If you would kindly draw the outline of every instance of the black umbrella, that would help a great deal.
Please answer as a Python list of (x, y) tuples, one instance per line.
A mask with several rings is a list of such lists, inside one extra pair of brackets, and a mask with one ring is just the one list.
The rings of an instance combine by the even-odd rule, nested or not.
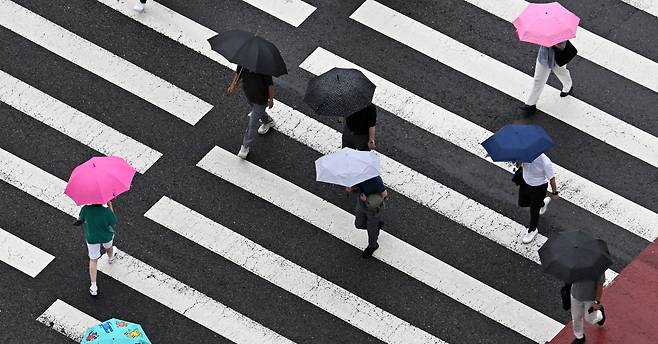
[(376, 86), (361, 72), (355, 69), (334, 68), (311, 79), (308, 83), (304, 100), (317, 114), (327, 116), (348, 116), (356, 112), (365, 108), (371, 104)]
[(280, 76), (287, 73), (287, 69), (284, 61), (275, 45), (271, 43), (259, 36), (252, 33), (239, 30), (232, 30), (216, 35), (208, 40), (212, 49), (218, 52), (229, 61), (244, 67), (250, 71), (255, 73), (273, 76)]
[(582, 231), (568, 231), (564, 232), (560, 232), (548, 239), (546, 243), (539, 249), (539, 254), (543, 271), (552, 275), (567, 283), (583, 280), (597, 280), (606, 270), (612, 263), (607, 245), (604, 241), (596, 239), (586, 232)]

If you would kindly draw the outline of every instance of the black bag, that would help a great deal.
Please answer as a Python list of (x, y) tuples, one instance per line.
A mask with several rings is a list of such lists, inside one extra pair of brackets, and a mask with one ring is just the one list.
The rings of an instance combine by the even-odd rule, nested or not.
[(524, 181), (523, 180), (523, 176), (522, 169), (520, 166), (515, 172), (513, 177), (512, 180), (514, 183), (515, 184), (518, 186), (522, 185)]
[(571, 300), (570, 302), (571, 294), (571, 284), (566, 284), (561, 288), (560, 292), (562, 301), (562, 308), (565, 310), (569, 310), (571, 306)]
[(570, 41), (567, 41), (564, 49), (563, 50), (553, 47), (552, 48), (555, 52), (555, 61), (558, 66), (563, 66), (570, 62), (577, 54), (577, 49), (572, 45)]

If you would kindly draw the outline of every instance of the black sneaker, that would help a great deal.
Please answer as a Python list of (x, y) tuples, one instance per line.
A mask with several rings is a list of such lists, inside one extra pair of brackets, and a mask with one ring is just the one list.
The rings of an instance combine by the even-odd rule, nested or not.
[(600, 305), (599, 307), (599, 311), (600, 309), (602, 315), (602, 319), (598, 322), (596, 323), (600, 326), (603, 326), (605, 322), (606, 318), (603, 305)]
[(572, 89), (573, 91), (573, 85), (569, 90), (568, 92), (560, 92), (560, 97), (566, 97), (570, 95), (571, 95)]
[(362, 253), (361, 257), (363, 258), (367, 258), (371, 257), (375, 250), (377, 250), (378, 247), (367, 247)]
[(584, 334), (583, 337), (579, 339), (577, 338), (574, 339), (571, 344), (580, 344), (585, 343), (586, 338)]

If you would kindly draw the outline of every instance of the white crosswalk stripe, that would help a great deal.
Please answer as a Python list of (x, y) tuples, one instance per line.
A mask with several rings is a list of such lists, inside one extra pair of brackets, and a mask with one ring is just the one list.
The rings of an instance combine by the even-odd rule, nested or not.
[[(457, 41), (415, 20), (397, 12), (373, 0), (368, 0), (349, 17), (436, 60), (460, 72), (484, 83), (521, 101), (526, 101), (532, 82), (532, 77)], [(558, 97), (560, 91), (547, 85), (537, 105), (543, 112), (592, 136), (658, 168), (658, 138), (574, 97), (569, 97), (562, 99)]]
[[(654, 91), (658, 93), (658, 78), (654, 77), (658, 74), (658, 63), (651, 60), (595, 34), (579, 26), (576, 38), (571, 39), (572, 43), (577, 47), (579, 56), (583, 57), (607, 69)], [(483, 0), (463, 0), (509, 22), (513, 22), (529, 3), (523, 0), (499, 0), (495, 1)], [(645, 8), (657, 10), (658, 6), (654, 5)], [(634, 0), (621, 0), (631, 2)], [(581, 25), (583, 20), (581, 17)]]
[(301, 0), (241, 0), (268, 13), (291, 25), (297, 27), (303, 23), (316, 9), (315, 7)]
[(98, 324), (101, 322), (74, 307), (59, 299), (57, 299), (50, 307), (39, 316), (36, 320), (57, 331), (74, 341), (79, 343), (82, 339), (85, 330), (90, 327)]
[(210, 104), (141, 68), (55, 24), (44, 18), (9, 0), (0, 0), (0, 6), (4, 10), (0, 12), (0, 24), (39, 45), (87, 70), (140, 97), (190, 124), (194, 125), (212, 108)]
[[(490, 162), (481, 143), (493, 133), (464, 118), (426, 100), (322, 48), (318, 48), (299, 66), (317, 75), (325, 72), (334, 67), (355, 68), (363, 72), (377, 87), (373, 101), (376, 105), (405, 120)], [(559, 179), (561, 197), (649, 241), (658, 239), (658, 227), (654, 225), (658, 220), (658, 214), (642, 206), (596, 184), (554, 163), (554, 169)], [(493, 163), (511, 173), (511, 165), (503, 163)]]
[(13, 267), (33, 278), (37, 276), (54, 258), (52, 255), (0, 228), (0, 261)]
[[(550, 340), (562, 327), (560, 323), (463, 273), (457, 269), (393, 236), (382, 230), (379, 237), (380, 247), (373, 256), (435, 289), (440, 292), (498, 322), (536, 341)], [(201, 168), (285, 210), (343, 241), (361, 249), (367, 241), (365, 231), (355, 231), (352, 215), (293, 184), (218, 147), (214, 147), (197, 165)], [(305, 134), (312, 135), (313, 131)]]
[(323, 278), (270, 251), (254, 242), (167, 197), (163, 197), (146, 212), (145, 216), (211, 251), (224, 257), (246, 269), (347, 322), (381, 340), (389, 343), (412, 344), (446, 343), (441, 340), (395, 316)]
[[(219, 259), (224, 258), (302, 300), (385, 343), (447, 343), (429, 323), (418, 324), (318, 274), (170, 198), (164, 195), (143, 216), (201, 246), (194, 249), (211, 251)], [(382, 230), (375, 258), (412, 278), (423, 287), (447, 296), (465, 311), (469, 308), (507, 332), (538, 342), (548, 341), (564, 327), (559, 321), (519, 299), (504, 288), (494, 288), (400, 238)], [(208, 103), (128, 61), (9, 0), (0, 0), (0, 25), (194, 126), (213, 106)], [(99, 271), (127, 287), (196, 323), (202, 328), (236, 343), (292, 343), (281, 324), (265, 326), (187, 284), (178, 279), (175, 273), (158, 271), (157, 265), (119, 250), (117, 260), (111, 266), (104, 254), (98, 262)], [(385, 185), (417, 204), (487, 239), (486, 245), (499, 245), (503, 251), (539, 264), (538, 248), (548, 239), (540, 234), (530, 246), (519, 242), (526, 227), (471, 197), (415, 171), (412, 166), (380, 154)], [(366, 0), (349, 18), (374, 30), (368, 32), (395, 40), (501, 92), (524, 102), (533, 78), (373, 0)], [(265, 201), (360, 250), (367, 243), (366, 232), (354, 230), (353, 215), (266, 169), (239, 158), (216, 145), (196, 165), (254, 198)], [(103, 154), (124, 156), (140, 173), (147, 173), (163, 154), (114, 129), (0, 69), (0, 100), (34, 119)], [(299, 66), (317, 76), (333, 67), (358, 68), (378, 86), (372, 103), (409, 123), (511, 173), (509, 165), (488, 160), (480, 143), (492, 132), (318, 46)], [(551, 116), (642, 161), (658, 168), (658, 138), (572, 96), (555, 103), (558, 91), (548, 86), (537, 107)], [(555, 166), (564, 199), (649, 242), (658, 238), (657, 213), (560, 166)], [(152, 0), (143, 14), (132, 10), (133, 0), (97, 0), (97, 1), (228, 68), (236, 67), (209, 47), (207, 40), (218, 33)], [(658, 93), (658, 63), (581, 28), (575, 41), (582, 57)], [(0, 180), (75, 218), (80, 210), (63, 192), (66, 182), (0, 147)], [(275, 106), (268, 111), (275, 120), (276, 139), (313, 149), (323, 155), (339, 149), (341, 133), (275, 99)], [(0, 230), (0, 260), (34, 278), (52, 263), (55, 257), (8, 231), (21, 230), (8, 226)], [(37, 320), (78, 342), (85, 328), (99, 321), (58, 299)], [(317, 8), (301, 0), (243, 0), (271, 19), (300, 27)], [(498, 2), (463, 0), (509, 22), (528, 4), (522, 0), (502, 0)], [(616, 271), (606, 270), (606, 285), (617, 277)], [(652, 5), (643, 5), (643, 9), (651, 14)], [(488, 259), (474, 254), (474, 259)]]
[(106, 155), (116, 155), (122, 157), (141, 173), (145, 172), (160, 158), (162, 154), (117, 131), (14, 77), (0, 69), (0, 101), (5, 102), (29, 116), (40, 121), (49, 126), (86, 145), (93, 149)]
[(623, 1), (623, 2), (636, 8), (646, 12), (654, 16), (658, 17), (658, 3), (654, 0), (620, 0)]
[(98, 262), (98, 269), (105, 274), (141, 293), (218, 334), (238, 344), (247, 344), (260, 343), (265, 344), (294, 343), (288, 339), (194, 289), (122, 251), (118, 251), (115, 261), (112, 265), (108, 264), (107, 256), (103, 255)]

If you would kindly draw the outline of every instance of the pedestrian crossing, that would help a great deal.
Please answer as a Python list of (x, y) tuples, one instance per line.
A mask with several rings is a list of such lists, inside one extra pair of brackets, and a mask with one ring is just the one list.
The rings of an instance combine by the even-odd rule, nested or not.
[[(372, 300), (361, 290), (352, 290), (330, 276), (314, 272), (296, 258), (289, 257), (229, 226), (231, 213), (199, 211), (183, 195), (206, 192), (190, 189), (169, 198), (168, 191), (149, 188), (158, 198), (141, 196), (142, 185), (135, 196), (148, 200), (140, 214), (156, 226), (196, 244), (194, 251), (207, 251), (235, 265), (324, 312), (371, 337), (373, 342), (400, 343), (462, 343), (467, 336), (461, 326), (436, 328), (431, 317), (456, 318), (436, 308), (427, 322), (410, 321), (406, 310)], [(433, 252), (428, 254), (394, 225), (380, 234), (380, 248), (373, 256), (388, 269), (402, 272), (416, 288), (427, 288), (446, 296), (461, 313), (473, 311), (480, 316), (475, 323), (493, 322), (502, 335), (533, 342), (547, 342), (562, 329), (566, 317), (557, 319), (553, 310), (510, 289), (522, 286), (493, 287)], [(205, 130), (211, 109), (222, 111), (232, 105), (211, 104), (78, 35), (15, 2), (0, 0), (0, 25), (68, 61), (150, 103), (199, 130)], [(104, 255), (99, 261), (99, 271), (123, 287), (156, 302), (176, 316), (185, 318), (233, 343), (283, 343), (306, 342), (304, 334), (291, 333), (287, 325), (264, 321), (175, 275), (161, 270), (161, 260), (151, 262), (130, 243), (111, 266)], [(520, 244), (525, 219), (478, 201), (478, 196), (458, 191), (448, 182), (420, 172), (414, 161), (383, 153), (381, 157), (385, 184), (394, 192), (393, 202), (415, 204), (483, 238), (489, 245), (504, 248), (498, 251), (532, 262), (531, 276), (541, 275), (537, 250), (548, 238), (540, 234), (531, 245)], [(227, 148), (208, 143), (202, 152), (190, 152), (198, 169), (211, 176), (210, 184), (230, 184), (241, 199), (264, 201), (345, 244), (355, 252), (367, 243), (365, 231), (353, 230), (353, 216), (320, 193), (272, 172), (270, 160), (243, 161)], [(144, 145), (136, 135), (128, 136), (106, 124), (0, 69), (0, 101), (100, 154), (124, 156), (143, 176), (136, 183), (152, 181), (151, 174), (161, 175), (157, 162), (170, 166), (169, 152), (158, 144)], [(372, 33), (403, 44), (489, 87), (523, 102), (529, 90), (532, 77), (373, 0), (365, 0), (348, 19), (371, 29)], [(373, 102), (381, 109), (417, 128), (487, 162), (479, 165), (485, 169), (492, 164), (479, 144), (491, 131), (396, 84), (388, 75), (378, 75), (324, 47), (315, 41), (313, 49), (296, 62), (300, 69), (316, 76), (336, 66), (360, 69), (377, 87)], [(658, 167), (658, 140), (653, 134), (573, 97), (556, 101), (559, 90), (547, 87), (537, 107), (543, 112), (651, 166)], [(656, 210), (565, 167), (555, 166), (562, 197), (594, 218), (610, 222), (612, 231), (626, 231), (646, 242), (658, 238)], [(294, 168), (310, 173), (313, 158), (337, 150), (340, 144), (340, 133), (304, 110), (288, 95), (283, 95), (269, 111), (275, 122), (275, 140), (307, 151)], [(125, 16), (219, 64), (227, 76), (235, 66), (212, 50), (206, 40), (222, 30), (208, 28), (160, 3), (149, 1), (145, 12), (136, 14), (126, 0), (97, 0)], [(70, 216), (77, 217), (79, 209), (63, 192), (66, 183), (62, 178), (0, 146), (0, 180)], [(657, 63), (581, 28), (577, 44), (582, 57), (656, 92)], [(4, 226), (0, 230), (0, 261), (35, 279), (58, 263), (61, 252), (48, 253), (24, 239), (20, 228)], [(79, 342), (81, 329), (97, 321), (99, 312), (88, 315), (58, 298), (36, 320)], [(267, 21), (272, 16), (299, 29), (311, 25), (320, 2), (242, 0), (262, 11)], [(512, 0), (494, 4), (486, 1), (464, 0), (507, 22), (525, 2)], [(614, 280), (620, 269), (606, 271), (606, 284)], [(137, 230), (138, 225), (120, 217), (129, 230)], [(474, 260), (486, 261), (488, 257), (470, 253)], [(212, 263), (195, 273), (212, 272)], [(510, 173), (508, 164), (492, 163)], [(149, 325), (149, 319), (129, 319)]]

